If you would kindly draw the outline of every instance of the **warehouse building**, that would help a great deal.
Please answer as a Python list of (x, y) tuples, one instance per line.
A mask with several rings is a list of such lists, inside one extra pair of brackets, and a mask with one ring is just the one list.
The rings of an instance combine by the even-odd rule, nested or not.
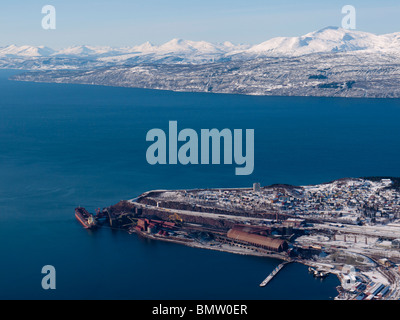
[(272, 251), (279, 252), (285, 251), (288, 249), (288, 245), (286, 241), (279, 239), (275, 239), (270, 237), (266, 237), (261, 235), (248, 233), (249, 232), (242, 231), (234, 228), (228, 231), (227, 236), (230, 239), (235, 242), (249, 244), (253, 246), (261, 248)]

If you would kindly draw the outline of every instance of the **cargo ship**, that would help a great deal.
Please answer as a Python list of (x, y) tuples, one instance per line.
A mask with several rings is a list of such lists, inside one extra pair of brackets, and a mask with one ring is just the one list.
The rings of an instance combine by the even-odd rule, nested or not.
[(91, 214), (84, 208), (79, 207), (75, 209), (75, 216), (78, 221), (82, 224), (85, 229), (92, 229), (96, 227), (97, 225), (97, 223), (95, 217)]

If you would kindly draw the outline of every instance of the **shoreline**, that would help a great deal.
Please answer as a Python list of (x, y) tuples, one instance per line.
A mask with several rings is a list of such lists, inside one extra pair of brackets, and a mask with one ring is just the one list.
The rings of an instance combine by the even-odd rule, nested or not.
[[(260, 252), (251, 252), (251, 250), (235, 250), (228, 245), (227, 244), (227, 248), (221, 248), (219, 247), (202, 245), (194, 240), (190, 240), (186, 241), (182, 240), (166, 238), (165, 236), (157, 236), (146, 233), (141, 231), (133, 230), (132, 232), (128, 231), (129, 235), (135, 234), (144, 238), (157, 241), (162, 241), (167, 242), (174, 243), (187, 246), (192, 248), (199, 249), (209, 250), (239, 255), (248, 256), (253, 256), (263, 258), (275, 259), (280, 261), (280, 263), (285, 262), (296, 263), (301, 264), (307, 267), (313, 267), (321, 269), (321, 264), (315, 263), (310, 262), (305, 260), (293, 259), (274, 253), (268, 254), (264, 254)], [(333, 300), (338, 300), (339, 294), (340, 293), (337, 288), (342, 286), (342, 280), (340, 276), (340, 272), (334, 272), (331, 270), (323, 270), (329, 273), (336, 276), (340, 283), (339, 285), (334, 288), (337, 290), (338, 295), (333, 298)]]
[[(252, 252), (252, 250), (237, 250), (226, 248), (219, 248), (221, 247), (203, 245), (196, 241), (191, 239), (173, 239), (170, 237), (161, 236), (153, 235), (135, 230), (131, 231), (126, 231), (130, 234), (136, 234), (145, 238), (158, 241), (162, 241), (174, 243), (188, 246), (194, 248), (210, 250), (242, 255), (262, 257), (271, 258), (284, 261), (293, 261), (293, 259), (272, 252), (268, 254), (260, 252)], [(231, 247), (233, 246), (226, 245), (226, 247)]]
[[(211, 250), (221, 252), (245, 256), (251, 256), (274, 259), (279, 261), (279, 263), (286, 262), (302, 264), (307, 267), (311, 267), (328, 274), (334, 275), (338, 279), (339, 283), (335, 288), (337, 295), (331, 300), (354, 300), (354, 297), (346, 291), (346, 277), (342, 270), (338, 270), (339, 265), (335, 265), (302, 259), (291, 258), (286, 256), (275, 253), (264, 253), (242, 248), (235, 250), (232, 246), (225, 244), (218, 246), (211, 246), (202, 244), (192, 239), (173, 239), (169, 237), (153, 235), (141, 231), (134, 230), (126, 232), (131, 235), (135, 234), (146, 239), (168, 242), (186, 246), (197, 249)], [(389, 281), (388, 275), (378, 268), (376, 270), (375, 276), (379, 275)], [(390, 297), (398, 298), (399, 292), (395, 287), (389, 296)], [(365, 273), (371, 273), (375, 272), (370, 270), (367, 272), (360, 272), (360, 275), (365, 276)]]
[[(18, 74), (8, 78), (9, 81), (34, 83), (51, 84), (58, 84), (92, 86), (115, 88), (119, 88), (154, 91), (181, 94), (195, 94), (218, 95), (253, 97), (290, 98), (303, 98), (338, 99), (351, 100), (349, 99), (358, 100), (400, 100), (400, 97), (392, 96), (383, 97), (379, 96), (374, 96), (356, 95), (352, 96), (328, 95), (320, 94), (322, 95), (311, 95), (307, 94), (299, 95), (271, 94), (249, 93), (225, 92), (220, 92), (194, 91), (182, 89), (183, 90), (173, 89), (157, 88), (143, 87), (139, 87), (127, 85), (110, 84), (96, 83), (92, 82), (56, 81), (35, 79), (13, 78), (14, 76), (18, 76)], [(30, 70), (26, 72), (33, 72), (44, 71), (42, 70)], [(20, 70), (18, 69), (0, 69), (3, 70)], [(47, 71), (54, 72), (55, 70), (43, 70)]]

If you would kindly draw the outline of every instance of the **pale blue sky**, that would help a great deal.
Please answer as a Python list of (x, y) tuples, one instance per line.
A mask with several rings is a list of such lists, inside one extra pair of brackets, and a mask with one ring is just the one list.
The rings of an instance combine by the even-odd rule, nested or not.
[[(155, 44), (160, 44), (175, 38), (216, 42), (230, 41), (236, 43), (256, 44), (277, 36), (297, 36), (329, 26), (340, 26), (342, 18), (341, 9), (345, 4), (353, 5), (357, 10), (357, 29), (380, 34), (400, 31), (400, 0), (384, 0), (380, 1), (364, 0), (339, 1), (291, 0), (270, 1), (266, 0), (144, 0), (115, 0), (111, 1), (97, 0), (49, 0), (45, 1), (31, 0), (0, 0), (0, 46), (11, 44), (45, 45), (55, 48), (84, 44), (93, 45), (130, 46), (149, 41)], [(56, 30), (43, 30), (40, 22), (44, 16), (41, 12), (42, 7), (49, 4), (56, 8), (57, 18)]]

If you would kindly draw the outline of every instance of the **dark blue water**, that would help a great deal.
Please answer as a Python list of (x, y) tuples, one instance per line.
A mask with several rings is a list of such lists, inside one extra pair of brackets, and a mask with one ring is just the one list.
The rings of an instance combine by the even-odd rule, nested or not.
[[(336, 295), (335, 287), (340, 282), (332, 275), (322, 282), (313, 278), (301, 264), (288, 265), (266, 288), (259, 288), (259, 284), (279, 262), (275, 260), (196, 249), (174, 244), (143, 240), (134, 235), (104, 229), (94, 232), (84, 231), (74, 218), (74, 208), (79, 205), (87, 207), (90, 211), (132, 198), (149, 189), (248, 186), (257, 181), (265, 185), (274, 183), (307, 184), (326, 182), (337, 178), (379, 175), (400, 176), (399, 158), (400, 154), (399, 100), (382, 100), (241, 96), (170, 92), (94, 86), (28, 83), (7, 81), (8, 76), (17, 71), (0, 71), (0, 299), (330, 299)], [(169, 120), (177, 120), (179, 129), (192, 128), (198, 131), (203, 128), (255, 129), (255, 170), (251, 176), (234, 176), (235, 165), (184, 166), (180, 165), (152, 166), (146, 162), (145, 152), (149, 144), (145, 140), (147, 131), (153, 128), (168, 129)], [(41, 267), (52, 264), (57, 270), (57, 290), (44, 291), (41, 286)]]

